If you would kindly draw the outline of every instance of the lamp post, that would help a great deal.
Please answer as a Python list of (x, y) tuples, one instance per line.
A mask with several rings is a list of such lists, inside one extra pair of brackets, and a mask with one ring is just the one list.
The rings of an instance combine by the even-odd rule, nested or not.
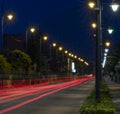
[(44, 37), (40, 38), (40, 53), (41, 55), (42, 45), (42, 40), (45, 41), (49, 40), (48, 39), (48, 37), (46, 36), (42, 36)]
[(40, 45), (39, 43), (40, 48), (39, 46), (40, 52), (40, 64), (39, 68), (41, 68), (42, 56), (42, 41), (47, 41), (48, 39), (48, 37), (46, 36), (44, 36), (40, 38), (40, 43), (39, 41)]
[(97, 99), (99, 103), (100, 101), (100, 91), (101, 77), (101, 55), (102, 41), (102, 28), (101, 24), (102, 26), (101, 21), (101, 10), (102, 12), (101, 0), (97, 0), (96, 3), (96, 13), (97, 27), (97, 33), (96, 46), (96, 50), (97, 48), (96, 53), (96, 84), (95, 82), (96, 86), (96, 101)]
[(6, 20), (11, 21), (13, 18), (14, 17), (12, 13), (7, 13), (9, 14), (5, 15), (3, 13), (2, 18), (2, 42), (1, 40), (2, 44), (2, 49), (4, 49), (4, 29), (5, 19), (8, 19)]
[[(52, 56), (52, 50), (54, 47), (54, 50), (57, 45), (56, 43), (52, 43), (50, 46), (50, 60)], [(55, 54), (56, 54), (56, 53), (55, 52)]]
[(28, 33), (31, 32), (29, 33), (34, 33), (36, 31), (35, 27), (28, 27), (26, 30), (26, 37), (25, 42), (26, 46), (25, 44), (26, 48), (25, 46), (26, 49), (26, 52), (28, 52)]

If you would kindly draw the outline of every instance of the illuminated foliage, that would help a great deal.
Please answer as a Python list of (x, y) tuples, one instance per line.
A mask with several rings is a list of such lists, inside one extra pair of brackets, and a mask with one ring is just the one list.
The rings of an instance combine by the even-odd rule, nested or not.
[(7, 56), (7, 58), (11, 65), (12, 65), (12, 69), (15, 70), (22, 71), (20, 70), (24, 71), (27, 71), (30, 66), (31, 66), (32, 62), (32, 61), (29, 55), (20, 50), (17, 50), (17, 49), (13, 51), (8, 53)]
[[(8, 63), (7, 59), (2, 55), (0, 55), (0, 75), (1, 73), (0, 77), (0, 79), (3, 74), (10, 74), (11, 70), (11, 66), (10, 63)], [(4, 76), (5, 76), (6, 75), (4, 75)]]

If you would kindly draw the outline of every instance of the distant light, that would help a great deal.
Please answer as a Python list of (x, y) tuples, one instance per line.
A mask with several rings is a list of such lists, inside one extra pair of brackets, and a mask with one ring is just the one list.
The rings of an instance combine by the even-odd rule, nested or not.
[(53, 47), (57, 47), (55, 46), (58, 44), (54, 43), (52, 45)]
[(96, 34), (93, 34), (94, 37), (96, 37)]
[(106, 42), (105, 44), (108, 48), (110, 46), (110, 42)]
[(77, 57), (75, 54), (74, 58), (76, 59)]
[(45, 40), (48, 40), (48, 38), (49, 37), (45, 36), (44, 35), (43, 40), (47, 41)]
[(84, 62), (88, 67), (89, 65), (89, 63), (85, 62)]
[(33, 27), (31, 27), (30, 30), (30, 32), (34, 33), (35, 32), (35, 28)]
[(65, 54), (69, 53), (67, 52), (69, 51), (65, 50)]
[(105, 52), (108, 53), (109, 49), (105, 49)]
[(72, 54), (71, 57), (74, 57), (74, 54)]
[(71, 53), (70, 53), (67, 55), (71, 56)]
[(104, 58), (102, 66), (104, 69), (106, 62), (106, 58)]
[(94, 29), (97, 27), (96, 23), (94, 22), (91, 24)]
[(59, 51), (62, 51), (64, 49), (61, 47), (59, 47)]
[(82, 62), (85, 60), (81, 59), (79, 60)]
[(104, 53), (104, 57), (108, 56), (107, 55), (107, 53)]
[(119, 4), (115, 3), (113, 3), (110, 5), (113, 11), (116, 12), (118, 9), (119, 8)]
[(107, 59), (106, 55), (104, 58), (105, 59)]

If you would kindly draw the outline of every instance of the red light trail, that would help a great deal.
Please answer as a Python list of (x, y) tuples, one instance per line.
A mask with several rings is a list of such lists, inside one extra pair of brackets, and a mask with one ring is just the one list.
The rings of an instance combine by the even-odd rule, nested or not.
[[(81, 84), (81, 83), (91, 79), (92, 78), (83, 78), (85, 79), (81, 79), (68, 82), (56, 84), (43, 86), (37, 87), (29, 87), (13, 89), (3, 90), (0, 91), (0, 105), (4, 107), (0, 110), (0, 114), (3, 114), (12, 110), (13, 110), (22, 106), (30, 103), (40, 99), (44, 97), (57, 92), (65, 89), (76, 85)], [(18, 99), (18, 102), (14, 103), (12, 103), (14, 104), (6, 107), (3, 106), (7, 103), (7, 104), (11, 103), (15, 101), (17, 101)], [(30, 98), (27, 98), (28, 97)], [(26, 98), (28, 99), (25, 99)]]

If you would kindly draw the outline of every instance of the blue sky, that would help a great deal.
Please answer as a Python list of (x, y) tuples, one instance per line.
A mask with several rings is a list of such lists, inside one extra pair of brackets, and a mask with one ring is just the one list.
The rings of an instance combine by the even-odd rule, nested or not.
[[(0, 3), (2, 6), (2, 3), (6, 12), (10, 10), (15, 13), (15, 18), (14, 22), (11, 23), (6, 25), (4, 31), (7, 33), (20, 33), (25, 34), (26, 24), (32, 25), (39, 26), (49, 35), (50, 39), (54, 41), (59, 42), (67, 49), (78, 55), (86, 58), (86, 60), (92, 61), (94, 58), (95, 42), (94, 44), (93, 31), (90, 25), (94, 18), (93, 19), (93, 14), (87, 6), (87, 0), (2, 0)], [(114, 15), (112, 11), (110, 11), (109, 4), (110, 0), (106, 0), (104, 4), (102, 5), (104, 6), (103, 13), (103, 28), (104, 32), (102, 33), (107, 37), (111, 37), (109, 38), (113, 41), (120, 41), (119, 38), (120, 17), (119, 15), (120, 11), (115, 14)], [(115, 29), (114, 35), (110, 36), (105, 32), (108, 26), (113, 26)]]

